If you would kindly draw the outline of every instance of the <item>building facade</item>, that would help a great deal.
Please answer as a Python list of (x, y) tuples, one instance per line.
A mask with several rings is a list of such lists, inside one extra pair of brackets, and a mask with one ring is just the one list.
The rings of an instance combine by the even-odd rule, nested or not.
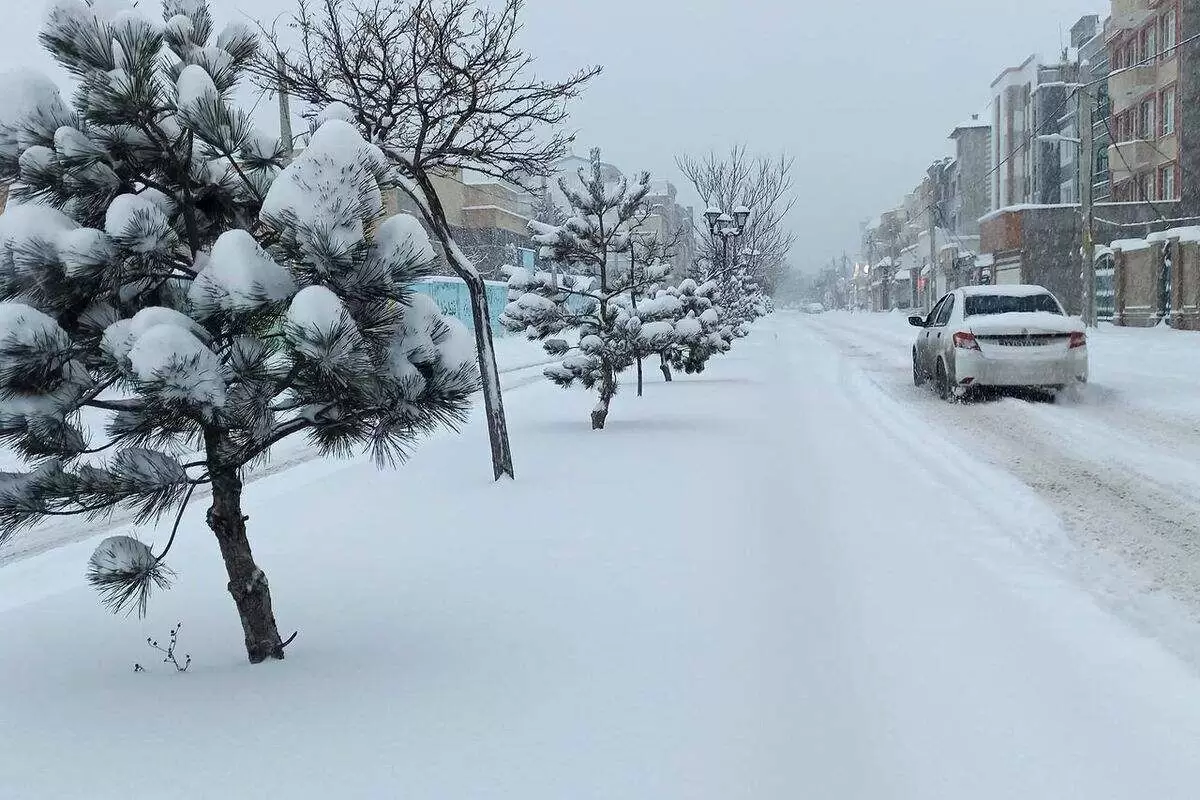
[(979, 233), (979, 219), (991, 210), (989, 184), (992, 160), (992, 124), (977, 115), (972, 115), (971, 119), (959, 125), (949, 134), (955, 148), (955, 167), (950, 191), (951, 195), (948, 207), (948, 228), (963, 240), (973, 240), (977, 246)]
[[(1108, 118), (1111, 112), (1108, 87), (1109, 61), (1108, 50), (1104, 32), (1107, 20), (1102, 21), (1099, 15), (1088, 15), (1080, 19), (1071, 29), (1071, 42), (1077, 53), (1078, 75), (1081, 91), (1075, 95), (1062, 126), (1064, 136), (1079, 139), (1079, 102), (1091, 102), (1093, 110), (1092, 140), (1093, 146), (1091, 155), (1093, 176), (1092, 195), (1094, 203), (1112, 200), (1111, 177), (1109, 170), (1109, 147), (1111, 143)], [(1080, 162), (1080, 146), (1066, 144), (1061, 148), (1064, 182), (1062, 195), (1064, 202), (1080, 202), (1081, 194), (1078, 186), (1083, 174)]]
[(1200, 0), (1114, 0), (1105, 32), (1111, 70), (1107, 88), (1112, 110), (1106, 121), (1111, 135), (1108, 163), (1114, 200), (1125, 202), (1156, 202), (1164, 208), (1175, 206), (1171, 216), (1200, 205), (1200, 186), (1186, 178), (1200, 169), (1200, 112), (1196, 70), (1200, 68), (1200, 55), (1195, 47), (1178, 47), (1181, 40), (1200, 32)]
[(1032, 202), (1032, 163), (1031, 150), (1026, 146), (1032, 127), (1032, 92), (1037, 79), (1037, 57), (1031, 56), (1019, 65), (1005, 69), (991, 84), (992, 98), (992, 160), (995, 170), (991, 176), (991, 208), (998, 208)]
[(661, 242), (678, 241), (671, 259), (674, 277), (682, 279), (697, 255), (693, 207), (681, 205), (678, 201), (678, 192), (676, 186), (668, 180), (653, 180), (646, 201), (650, 214), (644, 226)]

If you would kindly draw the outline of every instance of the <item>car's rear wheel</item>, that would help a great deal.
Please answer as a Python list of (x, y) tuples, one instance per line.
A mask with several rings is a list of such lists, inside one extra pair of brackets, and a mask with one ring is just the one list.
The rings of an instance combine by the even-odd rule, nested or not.
[(923, 387), (927, 382), (927, 377), (924, 373), (919, 364), (919, 360), (916, 352), (914, 349), (912, 358), (913, 362), (913, 379), (915, 387)]
[(951, 402), (955, 399), (950, 385), (950, 381), (944, 361), (939, 359), (936, 370), (935, 384), (938, 395), (944, 401)]

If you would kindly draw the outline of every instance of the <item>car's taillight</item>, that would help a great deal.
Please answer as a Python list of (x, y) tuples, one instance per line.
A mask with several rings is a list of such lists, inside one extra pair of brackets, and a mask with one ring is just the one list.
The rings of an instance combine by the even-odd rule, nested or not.
[(967, 332), (959, 332), (954, 334), (953, 338), (954, 348), (970, 350), (981, 350), (974, 334)]
[(1085, 347), (1087, 344), (1086, 334), (1081, 332), (1075, 332), (1070, 334), (1069, 349), (1073, 349)]

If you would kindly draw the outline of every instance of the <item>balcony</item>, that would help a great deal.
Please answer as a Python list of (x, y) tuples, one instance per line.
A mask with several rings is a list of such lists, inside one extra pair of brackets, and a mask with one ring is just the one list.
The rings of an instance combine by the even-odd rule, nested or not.
[(1108, 32), (1111, 37), (1120, 33), (1140, 29), (1155, 13), (1151, 6), (1151, 0), (1112, 0), (1111, 7), (1111, 13)]
[(1148, 64), (1128, 68), (1114, 72), (1109, 79), (1109, 95), (1111, 100), (1113, 113), (1118, 114), (1128, 109), (1149, 92), (1157, 86), (1157, 67), (1153, 64)]
[(1146, 171), (1162, 160), (1151, 142), (1143, 140), (1133, 140), (1109, 146), (1109, 167), (1113, 182), (1118, 183), (1138, 174)]

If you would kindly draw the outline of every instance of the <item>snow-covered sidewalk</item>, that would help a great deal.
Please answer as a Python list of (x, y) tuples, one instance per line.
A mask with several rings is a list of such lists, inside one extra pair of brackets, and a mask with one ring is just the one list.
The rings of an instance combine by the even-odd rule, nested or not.
[[(221, 563), (200, 511), (191, 511), (172, 556), (180, 584), (154, 599), (146, 622), (109, 617), (79, 577), (91, 544), (73, 544), (0, 568), (1, 722), (12, 735), (0, 756), (0, 795), (48, 798), (235, 797), (559, 800), (746, 800), (934, 798), (1191, 798), (1200, 779), (1200, 681), (1193, 669), (1104, 609), (1046, 556), (1071, 546), (1056, 515), (1017, 479), (970, 456), (826, 340), (810, 321), (779, 314), (704, 375), (617, 396), (607, 432), (588, 431), (589, 396), (535, 383), (513, 392), (509, 403), (518, 482), (491, 484), (483, 425), (429, 441), (401, 471), (381, 473), (366, 465), (311, 461), (255, 482), (245, 498), (257, 558), (270, 577), (281, 628), (301, 631), (283, 663), (247, 667)], [(179, 622), (192, 670), (177, 676), (140, 643)]]

